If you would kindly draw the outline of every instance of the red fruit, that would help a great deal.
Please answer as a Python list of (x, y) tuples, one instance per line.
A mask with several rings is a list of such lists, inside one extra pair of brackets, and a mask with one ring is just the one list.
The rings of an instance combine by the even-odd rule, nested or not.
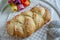
[(30, 5), (30, 2), (27, 0), (21, 0), (21, 2), (25, 7)]
[(24, 3), (23, 4), (25, 7), (30, 5), (30, 3), (31, 2), (27, 1)]
[(26, 2), (28, 0), (21, 0), (21, 2), (22, 4)]

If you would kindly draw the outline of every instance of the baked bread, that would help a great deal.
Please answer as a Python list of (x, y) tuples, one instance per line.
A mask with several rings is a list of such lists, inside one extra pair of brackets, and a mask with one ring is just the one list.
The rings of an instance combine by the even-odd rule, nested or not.
[(33, 8), (29, 11), (22, 12), (22, 13), (17, 15), (12, 19), (7, 22), (7, 31), (10, 35), (15, 36), (17, 36), (23, 38), (30, 36), (30, 35), (40, 28), (51, 19), (50, 14), (48, 10), (42, 7), (35, 7)]

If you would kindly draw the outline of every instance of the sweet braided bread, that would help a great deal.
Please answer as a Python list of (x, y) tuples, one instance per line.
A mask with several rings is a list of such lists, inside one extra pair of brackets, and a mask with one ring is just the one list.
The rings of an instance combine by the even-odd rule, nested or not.
[(40, 28), (51, 19), (49, 11), (47, 9), (43, 9), (45, 8), (39, 6), (39, 8), (37, 5), (35, 8), (34, 6), (31, 10), (23, 12), (22, 13), (17, 15), (12, 19), (7, 22), (7, 31), (10, 35), (15, 36), (17, 36), (23, 38), (30, 36), (30, 35)]

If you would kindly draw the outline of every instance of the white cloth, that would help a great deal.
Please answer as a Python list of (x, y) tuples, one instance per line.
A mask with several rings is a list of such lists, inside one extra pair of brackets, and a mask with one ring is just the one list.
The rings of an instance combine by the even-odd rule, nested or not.
[[(59, 39), (59, 36), (57, 35), (57, 33), (59, 34), (59, 31), (56, 31), (57, 29), (59, 30), (59, 29), (54, 27), (53, 25), (55, 25), (56, 27), (59, 27), (60, 26), (60, 21), (57, 21), (57, 20), (56, 21), (53, 21), (48, 25), (49, 27), (53, 27), (53, 28), (49, 28), (48, 32), (53, 38), (50, 37), (48, 34), (47, 36), (49, 36), (48, 40), (50, 39), (50, 40), (56, 40), (56, 39)], [(4, 30), (3, 26), (4, 27), (4, 25), (6, 25), (6, 20), (7, 20), (8, 14), (10, 14), (8, 12), (10, 12), (10, 11), (7, 12), (6, 11), (1, 15), (1, 13), (0, 13), (0, 27), (2, 27), (2, 29), (0, 29), (0, 38), (1, 40), (6, 40), (6, 39), (3, 38), (7, 38), (7, 40), (11, 39), (10, 40), (13, 40), (10, 38), (8, 39), (8, 37), (5, 37), (6, 35), (3, 34), (2, 33), (6, 33), (3, 31), (1, 32), (1, 31), (3, 29)], [(55, 0), (51, 0), (49, 1), (49, 0), (45, 0), (51, 3), (52, 4), (57, 7), (56, 8), (58, 8), (57, 5), (55, 4)], [(45, 37), (44, 37), (45, 39), (44, 39), (43, 38), (41, 39), (41, 37), (40, 38), (35, 38), (35, 40), (37, 40), (37, 39), (39, 40), (39, 39), (41, 39), (41, 40), (47, 40), (47, 38), (46, 38), (46, 34), (45, 34)], [(15, 38), (15, 40), (20, 40)], [(30, 40), (34, 40), (34, 38)], [(55, 32), (56, 34), (54, 35)], [(51, 24), (53, 24), (52, 26)], [(4, 35), (4, 37), (2, 35)], [(56, 33), (56, 32), (58, 32)], [(39, 33), (41, 35), (40, 33)], [(38, 34), (37, 34), (39, 36)], [(38, 32), (38, 31), (37, 31)], [(50, 31), (51, 31), (51, 32)], [(36, 33), (35, 33), (36, 34)], [(42, 34), (43, 34), (43, 33)], [(36, 35), (35, 35), (36, 36)], [(53, 36), (52, 35), (53, 35)], [(2, 37), (1, 36), (2, 36)], [(42, 37), (43, 37), (43, 36)]]
[[(50, 29), (47, 31), (49, 31), (48, 40), (60, 40), (60, 20), (56, 20), (58, 21), (53, 21), (48, 25), (52, 28), (48, 28)], [(60, 10), (59, 6), (60, 8), (60, 0), (44, 0), (50, 3), (56, 8), (58, 9), (59, 13), (60, 13), (59, 9)]]

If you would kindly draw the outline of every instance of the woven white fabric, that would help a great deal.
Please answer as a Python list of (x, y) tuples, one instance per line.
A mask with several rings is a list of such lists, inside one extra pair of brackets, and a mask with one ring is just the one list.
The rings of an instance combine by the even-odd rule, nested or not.
[[(49, 23), (45, 25), (40, 29), (38, 30), (30, 36), (26, 38), (23, 39), (15, 37), (12, 37), (7, 34), (6, 27), (6, 21), (12, 18), (14, 16), (20, 13), (21, 12), (14, 13), (10, 13), (11, 12), (9, 11), (11, 10), (7, 9), (6, 10), (3, 14), (2, 16), (1, 14), (0, 20), (1, 24), (0, 25), (0, 40), (47, 40), (47, 27), (51, 25), (49, 25), (48, 26)], [(50, 24), (52, 23), (51, 22), (55, 23), (52, 21), (57, 20), (59, 20), (59, 17), (56, 11), (51, 7), (47, 4), (43, 2), (39, 1), (41, 2), (35, 0), (35, 1), (32, 2), (32, 5), (31, 5), (20, 12), (24, 11), (26, 11), (28, 8), (28, 10), (37, 5), (40, 5), (46, 8), (50, 11), (51, 15), (51, 19)], [(8, 13), (9, 13), (11, 14), (9, 15), (9, 17), (8, 16)], [(5, 17), (6, 19), (4, 20)], [(9, 18), (8, 19), (7, 18), (8, 17)], [(56, 24), (54, 24), (54, 25), (55, 25)], [(50, 33), (51, 33), (51, 32), (50, 31)], [(7, 11), (8, 11), (8, 12), (7, 12)]]

